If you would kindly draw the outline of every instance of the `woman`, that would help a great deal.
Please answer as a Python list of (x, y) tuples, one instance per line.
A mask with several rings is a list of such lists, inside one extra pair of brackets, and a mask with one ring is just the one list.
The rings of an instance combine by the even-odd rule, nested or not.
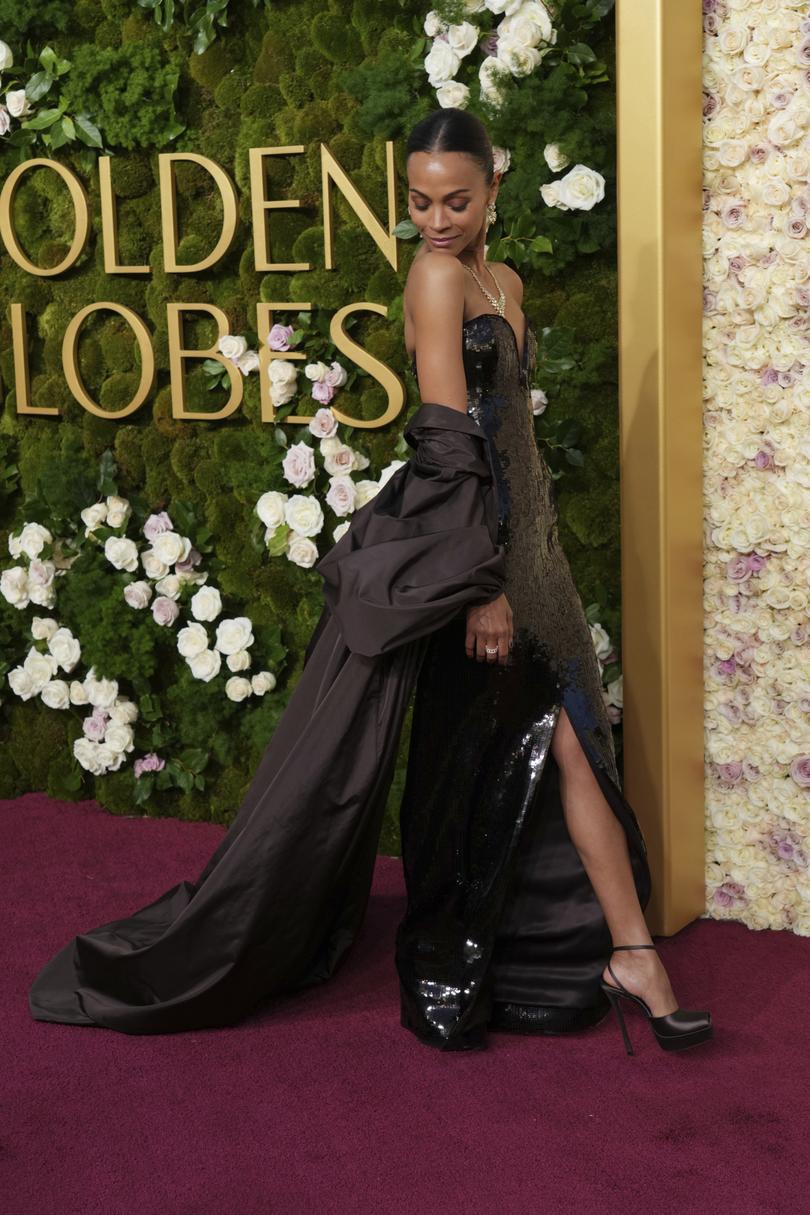
[[(232, 825), (194, 883), (182, 881), (135, 913), (78, 935), (44, 966), (29, 990), (30, 1012), (38, 1020), (106, 1027), (128, 1033), (157, 1033), (233, 1024), (267, 1000), (329, 978), (355, 939), (367, 905), (383, 813), (409, 697), (417, 689), (403, 816), (403, 851), (409, 906), (396, 936), (402, 1022), (422, 1041), (445, 1050), (485, 1047), (487, 1027), (555, 1033), (593, 1023), (606, 931), (652, 949), (641, 908), (650, 896), (646, 851), (635, 817), (620, 793), (590, 635), (553, 527), (550, 484), (531, 432), (527, 371), (534, 335), (522, 325), (520, 278), (503, 265), (491, 285), (504, 294), (490, 297), (483, 280), (485, 217), (498, 191), (484, 125), (462, 110), (441, 110), (415, 127), (408, 148), (410, 212), (426, 239), (406, 283), (406, 343), (414, 352), (422, 403), (404, 430), (414, 454), (352, 518), (350, 528), (316, 566), (324, 581), (325, 606), (309, 645), (302, 673)], [(629, 998), (644, 999), (662, 1045), (688, 1045), (709, 1034), (708, 1015), (678, 1009), (660, 962), (628, 962), (626, 955), (607, 964)], [(558, 773), (565, 815), (556, 818)], [(553, 916), (557, 938), (540, 917)]]

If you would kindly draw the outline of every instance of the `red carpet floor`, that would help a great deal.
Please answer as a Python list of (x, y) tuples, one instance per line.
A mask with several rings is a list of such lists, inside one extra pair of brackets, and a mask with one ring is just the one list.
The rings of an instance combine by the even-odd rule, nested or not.
[(754, 932), (739, 924), (699, 920), (658, 945), (682, 1005), (712, 1008), (716, 1040), (680, 1054), (665, 1054), (635, 1008), (627, 1013), (636, 1056), (626, 1056), (613, 1015), (594, 1029), (566, 1039), (492, 1035), (488, 1051), (443, 1054), (421, 1044), (399, 1025), (393, 934), (404, 907), (401, 868), (397, 859), (380, 858), (363, 934), (341, 971), (326, 985), (275, 1003), (234, 1028), (139, 1038), (100, 1029), (33, 1022), (27, 1008), (27, 987), (44, 961), (73, 935), (145, 904), (181, 878), (194, 878), (224, 833), (218, 826), (110, 816), (95, 803), (61, 803), (34, 794), (0, 805), (3, 961), (0, 1160), (0, 1208), (8, 1215), (352, 1215), (439, 1212), (551, 1215), (701, 1215), (722, 1210), (744, 1215), (808, 1211), (810, 940), (784, 932)]

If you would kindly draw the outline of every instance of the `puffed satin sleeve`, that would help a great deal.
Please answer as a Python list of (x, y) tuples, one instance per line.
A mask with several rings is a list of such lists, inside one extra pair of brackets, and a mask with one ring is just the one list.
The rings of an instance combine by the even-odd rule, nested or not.
[(502, 593), (505, 581), (504, 545), (497, 543), (498, 525), (497, 491), (486, 437), (477, 422), (465, 413), (439, 403), (423, 402), (406, 427), (403, 435), (414, 451), (409, 460), (392, 475), (374, 497), (353, 514), (349, 528), (315, 566), (324, 581), (324, 597), (350, 651), (371, 657), (440, 628), (466, 606), (493, 601)]

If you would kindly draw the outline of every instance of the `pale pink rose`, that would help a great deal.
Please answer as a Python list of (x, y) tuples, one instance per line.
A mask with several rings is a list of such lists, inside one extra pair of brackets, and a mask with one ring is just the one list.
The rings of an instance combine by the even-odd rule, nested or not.
[(720, 906), (727, 907), (734, 907), (744, 905), (747, 901), (747, 897), (743, 886), (730, 880), (726, 880), (719, 886), (715, 890), (713, 898), (715, 903)]
[(313, 418), (308, 427), (309, 431), (316, 437), (321, 439), (333, 436), (337, 433), (338, 423), (331, 409), (325, 407), (317, 410)]
[(802, 754), (794, 758), (790, 765), (789, 773), (792, 778), (801, 788), (810, 788), (810, 755)]
[(757, 572), (763, 568), (767, 563), (768, 557), (753, 552), (747, 555), (746, 559), (749, 567), (753, 572)]
[(330, 478), (330, 487), (326, 495), (326, 501), (337, 516), (344, 516), (354, 509), (356, 490), (355, 484), (349, 476), (338, 475)]
[(715, 765), (718, 776), (722, 783), (727, 784), (737, 784), (742, 778), (743, 768), (742, 763), (738, 761), (728, 763)]
[(202, 555), (199, 551), (192, 547), (189, 552), (188, 556), (182, 560), (178, 560), (175, 564), (175, 571), (178, 573), (187, 573), (192, 572), (195, 567), (201, 563)]
[(151, 514), (147, 519), (143, 528), (143, 535), (152, 543), (156, 537), (164, 532), (174, 530), (172, 521), (166, 511)]
[(767, 145), (760, 143), (755, 143), (749, 149), (749, 158), (752, 163), (758, 165), (765, 163), (770, 154), (770, 150)]
[(83, 722), (83, 731), (85, 735), (93, 741), (99, 742), (103, 739), (109, 718), (109, 713), (101, 707), (97, 706), (94, 710), (92, 714), (85, 718)]
[(138, 779), (144, 772), (159, 771), (165, 767), (165, 760), (157, 755), (155, 752), (150, 752), (144, 756), (135, 760), (133, 767), (134, 775)]
[(338, 362), (334, 360), (324, 377), (325, 382), (335, 388), (340, 387), (346, 383), (348, 377), (344, 367)]
[(726, 228), (733, 229), (741, 227), (745, 219), (745, 203), (737, 201), (729, 203), (722, 211), (721, 216)]
[(269, 348), (276, 351), (287, 351), (290, 347), (290, 340), (294, 332), (294, 327), (276, 323), (272, 326), (267, 337), (266, 342)]
[(174, 600), (167, 596), (157, 596), (152, 605), (152, 612), (153, 618), (157, 624), (164, 626), (172, 625), (179, 615), (179, 606)]
[(763, 469), (773, 468), (774, 465), (772, 453), (764, 450), (761, 450), (756, 453), (753, 462), (756, 468)]
[(312, 385), (312, 398), (323, 404), (327, 404), (333, 399), (335, 392), (334, 387), (325, 380), (321, 381), (314, 381)]
[(726, 572), (727, 576), (730, 580), (740, 582), (750, 578), (751, 572), (746, 557), (742, 555), (738, 555), (726, 563)]
[(5, 135), (10, 129), (11, 125), (11, 121), (9, 113), (7, 109), (4, 105), (0, 104), (0, 135)]
[(735, 672), (737, 664), (735, 658), (732, 656), (731, 658), (717, 662), (714, 667), (720, 675), (733, 675)]
[(291, 484), (299, 488), (305, 487), (315, 478), (316, 470), (313, 449), (303, 441), (290, 446), (282, 462), (282, 469), (286, 480)]

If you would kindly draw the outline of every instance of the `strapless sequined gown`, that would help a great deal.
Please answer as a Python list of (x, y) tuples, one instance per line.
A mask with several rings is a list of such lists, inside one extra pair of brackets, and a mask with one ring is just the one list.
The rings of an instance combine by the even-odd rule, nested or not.
[(560, 709), (564, 706), (604, 795), (625, 830), (639, 902), (645, 908), (652, 892), (646, 845), (634, 812), (622, 794), (595, 650), (584, 611), (560, 540), (553, 481), (535, 440), (529, 382), (536, 355), (536, 337), (528, 320), (522, 352), (510, 322), (487, 312), (463, 323), (469, 413), (485, 432), (499, 499), (498, 539), (506, 551), (506, 595), (513, 612), (513, 649), (507, 666), (468, 659), (465, 650), (466, 610), (430, 636), (416, 685), (406, 784), (401, 805), (401, 834), (409, 906), (397, 932), (396, 962), (401, 980), (401, 1024), (444, 1050), (483, 1046), (489, 1028), (525, 1032), (565, 1032), (595, 1023), (609, 1007), (598, 984), (612, 943), (598, 900), (565, 825), (558, 767), (550, 748)]

